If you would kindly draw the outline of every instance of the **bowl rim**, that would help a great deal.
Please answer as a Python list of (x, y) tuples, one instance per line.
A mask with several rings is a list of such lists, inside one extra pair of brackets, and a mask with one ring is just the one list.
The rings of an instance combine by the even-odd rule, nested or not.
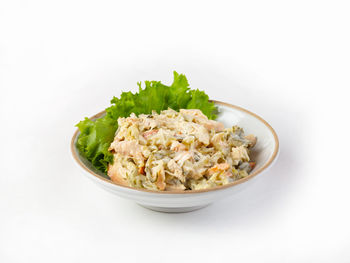
[[(78, 156), (78, 150), (75, 144), (76, 138), (79, 133), (79, 129), (76, 129), (71, 140), (70, 146), (73, 157), (78, 164), (80, 166), (86, 171), (97, 178), (112, 185), (131, 190), (151, 193), (156, 194), (192, 194), (215, 191), (229, 188), (247, 181), (258, 175), (270, 166), (276, 158), (279, 150), (279, 140), (277, 135), (275, 131), (268, 122), (256, 114), (241, 107), (228, 103), (215, 100), (209, 100), (216, 104), (232, 108), (237, 110), (242, 111), (254, 117), (259, 120), (269, 129), (272, 134), (274, 138), (275, 144), (274, 150), (271, 156), (268, 160), (263, 166), (258, 169), (254, 171), (246, 177), (225, 185), (221, 186), (217, 186), (207, 189), (193, 190), (183, 191), (185, 190), (162, 191), (152, 190), (132, 187), (119, 184), (112, 181), (96, 173), (90, 169), (82, 162)], [(106, 113), (105, 109), (89, 118), (91, 120), (97, 119)]]

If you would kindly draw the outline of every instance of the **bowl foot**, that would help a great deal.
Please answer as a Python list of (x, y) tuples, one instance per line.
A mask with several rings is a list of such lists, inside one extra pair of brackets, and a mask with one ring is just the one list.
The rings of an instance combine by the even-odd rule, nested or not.
[(148, 209), (159, 212), (170, 213), (184, 213), (194, 211), (208, 206), (209, 204), (197, 206), (187, 207), (165, 207), (151, 206), (142, 204), (138, 204), (141, 206)]

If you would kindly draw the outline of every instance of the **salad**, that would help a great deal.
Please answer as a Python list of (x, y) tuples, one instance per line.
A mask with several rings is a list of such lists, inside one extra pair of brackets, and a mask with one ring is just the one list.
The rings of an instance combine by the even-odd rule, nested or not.
[(94, 121), (87, 118), (76, 125), (81, 130), (76, 144), (82, 156), (89, 160), (95, 168), (105, 173), (108, 178), (115, 182), (133, 187), (160, 191), (205, 189), (226, 184), (242, 178), (246, 177), (256, 164), (249, 157), (250, 149), (256, 144), (256, 137), (252, 135), (245, 136), (242, 128), (235, 126), (226, 129), (223, 124), (216, 121), (217, 108), (203, 91), (190, 89), (187, 79), (184, 75), (174, 72), (174, 80), (171, 86), (167, 86), (158, 81), (145, 81), (145, 87), (138, 83), (139, 93), (123, 92), (119, 98), (114, 97), (111, 101), (112, 105), (106, 109), (106, 115)]
[(255, 163), (250, 161), (249, 148), (254, 146), (256, 139), (253, 135), (244, 136), (243, 130), (236, 126), (225, 129), (222, 123), (208, 119), (199, 109), (182, 109), (178, 112), (171, 109), (162, 111), (159, 115), (156, 111), (148, 115), (142, 114), (138, 116), (132, 113), (130, 117), (118, 119), (118, 129), (115, 137), (109, 148), (114, 156), (114, 162), (108, 166), (108, 175), (113, 181), (135, 187), (156, 190), (198, 190), (226, 184), (247, 176)]

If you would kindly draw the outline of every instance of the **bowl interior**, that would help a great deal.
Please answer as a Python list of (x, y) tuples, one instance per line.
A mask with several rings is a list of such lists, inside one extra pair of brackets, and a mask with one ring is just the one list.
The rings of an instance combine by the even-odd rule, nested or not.
[[(248, 180), (268, 167), (276, 157), (278, 150), (278, 139), (276, 133), (269, 124), (260, 117), (242, 108), (222, 102), (214, 101), (219, 110), (218, 121), (224, 123), (225, 127), (230, 127), (234, 125), (237, 125), (243, 128), (246, 135), (253, 134), (257, 137), (257, 143), (251, 151), (251, 159), (256, 162), (256, 166), (249, 176), (243, 179), (237, 181), (231, 184), (236, 184)], [(72, 149), (73, 155), (81, 166), (96, 177), (100, 176), (100, 179), (106, 179), (113, 184), (118, 185), (111, 181), (106, 175), (95, 168), (92, 165), (85, 157), (81, 156), (75, 145), (79, 132), (76, 132), (72, 140)], [(90, 118), (95, 119), (104, 115), (104, 111)], [(193, 192), (199, 192), (204, 190), (190, 191)], [(149, 189), (144, 191), (150, 191)]]

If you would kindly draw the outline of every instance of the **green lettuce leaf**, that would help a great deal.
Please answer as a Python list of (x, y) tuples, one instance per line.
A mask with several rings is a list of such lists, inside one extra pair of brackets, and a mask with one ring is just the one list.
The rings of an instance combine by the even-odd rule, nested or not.
[(153, 110), (159, 112), (166, 109), (171, 108), (178, 111), (180, 109), (199, 109), (210, 119), (216, 119), (217, 109), (213, 103), (209, 101), (208, 95), (202, 91), (190, 89), (187, 79), (183, 74), (179, 74), (174, 71), (174, 80), (171, 86), (167, 86), (158, 81), (145, 81), (145, 87), (138, 83), (139, 89), (138, 93), (124, 92), (120, 95), (120, 98), (114, 97), (111, 101), (111, 106), (106, 109), (106, 115), (94, 121), (87, 118), (75, 125), (80, 129), (80, 134), (76, 144), (81, 154), (90, 161), (95, 168), (105, 173), (107, 172), (108, 163), (113, 163), (113, 156), (108, 150), (109, 146), (113, 140), (116, 131), (118, 127), (117, 121), (119, 117), (128, 117), (131, 113), (140, 114), (150, 114)]
[(113, 140), (117, 127), (117, 121), (112, 119), (107, 116), (103, 116), (105, 117), (100, 118), (95, 121), (91, 121), (90, 119), (86, 118), (80, 122), (76, 126), (80, 129), (80, 134), (76, 144), (81, 154), (87, 158), (92, 163), (94, 167), (101, 171), (106, 172), (107, 167), (109, 163), (113, 162), (113, 156), (108, 150), (110, 144)]
[(209, 102), (209, 98), (207, 94), (203, 91), (199, 91), (197, 88), (196, 90), (192, 90), (189, 92), (191, 96), (191, 98), (186, 107), (188, 109), (199, 109), (210, 119), (216, 119), (217, 109), (214, 103)]

